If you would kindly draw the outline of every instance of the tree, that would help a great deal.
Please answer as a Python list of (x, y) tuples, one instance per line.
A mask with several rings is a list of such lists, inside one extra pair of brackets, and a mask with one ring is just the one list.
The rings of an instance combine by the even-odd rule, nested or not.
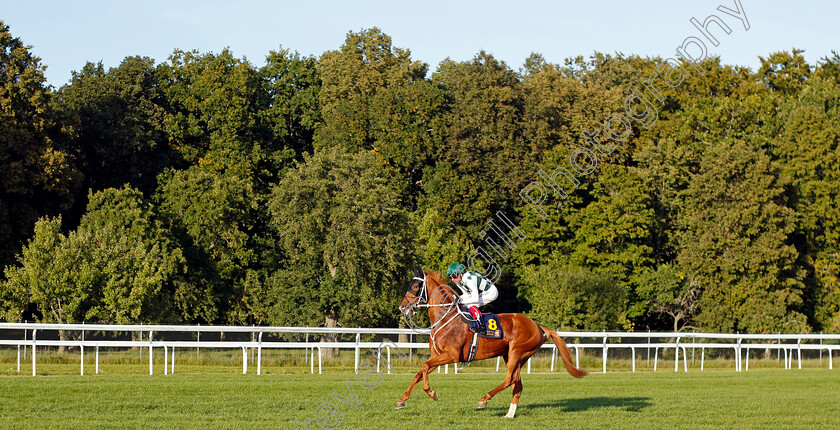
[(443, 61), (432, 80), (442, 87), (451, 100), (445, 119), (447, 127), (444, 143), (434, 157), (434, 166), (423, 173), (423, 189), (428, 199), (421, 201), (421, 208), (435, 210), (457, 229), (464, 229), (469, 237), (477, 238), (486, 221), (498, 210), (509, 208), (521, 188), (532, 179), (533, 165), (528, 158), (529, 148), (521, 137), (518, 121), (522, 110), (522, 101), (518, 86), (518, 77), (507, 65), (484, 52), (480, 52), (473, 60), (466, 62)]
[(701, 162), (700, 172), (694, 176), (684, 194), (685, 204), (680, 219), (680, 249), (677, 260), (691, 282), (698, 282), (703, 289), (698, 323), (703, 329), (726, 332), (739, 331), (762, 333), (778, 331), (800, 331), (808, 329), (802, 313), (803, 273), (795, 265), (797, 251), (788, 241), (794, 226), (794, 211), (785, 205), (783, 190), (784, 183), (779, 179), (778, 169), (763, 152), (749, 147), (743, 142), (726, 140), (708, 149)]
[(644, 301), (649, 312), (667, 315), (673, 319), (673, 329), (675, 333), (681, 331), (699, 310), (699, 302), (700, 288), (696, 281), (692, 283), (687, 281), (682, 273), (678, 272), (675, 268), (668, 264), (663, 264), (654, 271), (646, 271), (640, 274), (636, 291), (640, 299)]
[(807, 80), (811, 73), (810, 67), (801, 54), (804, 50), (794, 48), (791, 52), (777, 52), (773, 53), (766, 58), (760, 56), (761, 66), (757, 72), (762, 81), (770, 90), (780, 92), (787, 95), (792, 95), (796, 94), (803, 83)]
[(225, 48), (220, 54), (176, 51), (170, 56), (169, 61), (158, 66), (157, 73), (165, 99), (166, 123), (165, 129), (171, 140), (171, 144), (181, 155), (187, 164), (230, 172), (240, 177), (273, 177), (276, 173), (272, 164), (277, 155), (271, 152), (272, 147), (267, 144), (271, 131), (261, 119), (259, 114), (268, 107), (269, 97), (259, 72), (247, 61), (235, 58), (229, 50)]
[(0, 238), (6, 239), (0, 244), (0, 265), (12, 263), (15, 253), (28, 237), (36, 220), (46, 214), (54, 214), (69, 207), (73, 201), (72, 196), (79, 182), (79, 174), (71, 168), (71, 157), (63, 150), (55, 146), (50, 137), (53, 122), (49, 106), (50, 92), (44, 76), (44, 67), (21, 40), (12, 36), (7, 25), (0, 20)]
[(177, 285), (184, 268), (184, 259), (181, 252), (164, 228), (152, 204), (143, 198), (142, 192), (125, 186), (121, 189), (107, 189), (89, 196), (87, 212), (82, 218), (79, 228), (69, 236), (73, 250), (89, 259), (77, 269), (80, 274), (90, 273), (90, 278), (97, 281), (93, 284), (96, 299), (86, 315), (86, 319), (120, 324), (182, 321), (183, 313), (179, 312), (185, 305), (178, 300)]
[(298, 53), (290, 54), (289, 50), (283, 49), (271, 52), (266, 59), (266, 65), (259, 71), (270, 99), (267, 108), (260, 110), (260, 118), (272, 132), (271, 144), (274, 149), (272, 163), (277, 171), (293, 158), (300, 161), (305, 153), (312, 153), (314, 133), (321, 120), (321, 111), (318, 101), (321, 82), (317, 59), (313, 57), (301, 57)]
[(381, 115), (386, 115), (388, 107), (376, 104), (375, 99), (392, 86), (403, 86), (413, 81), (421, 80), (425, 77), (428, 66), (410, 59), (410, 51), (393, 47), (390, 36), (383, 33), (377, 27), (356, 33), (349, 32), (340, 50), (325, 52), (319, 61), (322, 83), (319, 98), (324, 124), (316, 133), (316, 149), (338, 145), (351, 152), (374, 149), (378, 129), (375, 123)]
[[(28, 304), (34, 302), (37, 306), (41, 321), (67, 323), (83, 321), (89, 307), (89, 297), (92, 293), (88, 282), (78, 283), (74, 282), (73, 268), (79, 265), (82, 256), (73, 254), (71, 247), (67, 246), (67, 237), (61, 233), (61, 218), (43, 218), (36, 222), (33, 237), (23, 249), (18, 259), (20, 266), (5, 266), (5, 275), (7, 280), (2, 283), (5, 294), (5, 319), (20, 320)], [(77, 290), (78, 285), (83, 289)]]
[(799, 253), (798, 263), (809, 271), (808, 286), (805, 296), (807, 307), (811, 309), (814, 324), (826, 328), (836, 326), (837, 309), (840, 304), (836, 291), (836, 256), (840, 250), (840, 144), (840, 123), (837, 119), (840, 114), (840, 86), (834, 78), (815, 77), (805, 83), (797, 95), (786, 100), (779, 113), (784, 127), (773, 139), (772, 152), (780, 160), (781, 171), (790, 181), (787, 192), (791, 208), (797, 212), (796, 230), (793, 234)]
[(630, 326), (626, 315), (628, 291), (617, 284), (609, 274), (578, 267), (553, 264), (527, 267), (521, 276), (522, 282), (528, 285), (528, 299), (532, 306), (529, 316), (542, 324), (564, 330), (584, 330), (589, 331), (626, 329)]
[(402, 175), (394, 177), (402, 189), (403, 198), (411, 208), (415, 208), (424, 170), (432, 162), (435, 152), (439, 149), (445, 128), (442, 115), (447, 107), (444, 91), (425, 78), (429, 65), (411, 59), (410, 51), (394, 47), (391, 38), (375, 27), (358, 33), (350, 32), (340, 50), (326, 52), (320, 59), (319, 68), (323, 82), (319, 97), (323, 121), (315, 136), (315, 149), (323, 149), (338, 146), (349, 152), (373, 150), (386, 162), (396, 167)]
[(165, 172), (160, 178), (160, 186), (155, 198), (168, 228), (175, 233), (185, 253), (189, 270), (187, 277), (189, 283), (197, 287), (186, 312), (189, 319), (209, 322), (222, 321), (230, 323), (248, 321), (248, 316), (242, 307), (243, 284), (247, 270), (252, 268), (261, 252), (259, 224), (262, 216), (259, 209), (265, 200), (255, 191), (251, 181), (232, 174), (223, 174), (212, 169), (193, 166), (186, 170)]
[(118, 67), (105, 71), (101, 63), (87, 63), (80, 72), (74, 72), (70, 84), (62, 87), (51, 100), (63, 132), (59, 137), (63, 146), (73, 153), (75, 162), (84, 174), (86, 187), (95, 191), (127, 184), (138, 188), (148, 194), (154, 190), (158, 173), (173, 161), (174, 155), (164, 131), (164, 110), (162, 106), (162, 95), (153, 59), (144, 57), (126, 57)]
[(174, 285), (183, 263), (180, 249), (175, 248), (155, 218), (154, 209), (136, 189), (125, 188), (105, 190), (89, 196), (88, 211), (82, 219), (79, 228), (66, 235), (61, 233), (61, 218), (41, 219), (36, 223), (35, 234), (23, 250), (17, 266), (7, 266), (3, 289), (11, 292), (14, 299), (7, 308), (7, 318), (20, 319), (23, 309), (22, 305), (34, 304), (41, 321), (67, 323), (84, 321), (114, 323), (179, 321), (181, 316), (173, 313), (176, 307), (173, 301)]
[(279, 287), (278, 307), (292, 310), (293, 304), (309, 301), (318, 305), (302, 307), (287, 317), (296, 320), (313, 320), (317, 315), (302, 312), (317, 312), (328, 328), (339, 324), (348, 325), (394, 324), (394, 312), (414, 258), (413, 233), (408, 214), (399, 204), (399, 191), (391, 181), (392, 169), (382, 164), (372, 152), (367, 151), (351, 154), (335, 148), (310, 155), (276, 185), (269, 202), (272, 226), (280, 237), (278, 244), (285, 258), (285, 268), (273, 275), (273, 282), (290, 282)]

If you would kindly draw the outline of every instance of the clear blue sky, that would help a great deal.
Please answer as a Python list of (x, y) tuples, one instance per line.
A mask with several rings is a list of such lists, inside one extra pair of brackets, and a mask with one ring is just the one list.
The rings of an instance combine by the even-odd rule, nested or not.
[(174, 49), (216, 52), (229, 46), (235, 55), (261, 66), (267, 53), (281, 46), (305, 54), (317, 55), (341, 46), (347, 32), (377, 26), (392, 37), (395, 46), (410, 49), (414, 58), (429, 63), (433, 71), (442, 59), (467, 60), (484, 48), (517, 70), (532, 51), (543, 54), (549, 62), (561, 62), (564, 58), (590, 54), (594, 51), (668, 57), (687, 36), (700, 35), (688, 20), (694, 16), (702, 22), (710, 13), (720, 16), (733, 30), (731, 34), (719, 36), (720, 46), (709, 48), (712, 54), (719, 55), (724, 63), (758, 67), (758, 57), (794, 47), (806, 50), (805, 57), (811, 64), (835, 50), (840, 52), (840, 1), (741, 1), (751, 28), (747, 31), (739, 21), (716, 10), (719, 4), (734, 9), (734, 0), (544, 1), (427, 1), (405, 6), (396, 1), (199, 1), (155, 0), (128, 2), (114, 0), (44, 1), (0, 0), (0, 19), (10, 26), (13, 35), (21, 38), (48, 67), (46, 73), (49, 83), (57, 87), (67, 83), (73, 70), (78, 70), (88, 61), (102, 61), (106, 67), (116, 67), (125, 56), (142, 55), (163, 63)]

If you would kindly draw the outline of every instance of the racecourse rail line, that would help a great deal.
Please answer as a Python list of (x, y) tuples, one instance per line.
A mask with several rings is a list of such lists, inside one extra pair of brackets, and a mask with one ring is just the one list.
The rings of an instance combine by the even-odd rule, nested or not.
[[(163, 325), (111, 325), (89, 324), (11, 323), (0, 323), (0, 346), (17, 347), (17, 372), (21, 373), (21, 351), (31, 347), (32, 376), (37, 375), (37, 347), (78, 347), (80, 351), (80, 374), (84, 375), (84, 356), (86, 348), (95, 352), (95, 373), (99, 373), (99, 348), (149, 348), (149, 374), (154, 375), (154, 350), (162, 347), (164, 355), (164, 375), (175, 372), (175, 348), (196, 348), (241, 349), (243, 353), (243, 373), (247, 373), (248, 360), (247, 355), (249, 349), (256, 352), (256, 374), (261, 375), (262, 349), (304, 349), (311, 355), (310, 370), (315, 373), (315, 350), (318, 355), (318, 374), (322, 373), (322, 348), (351, 349), (355, 351), (355, 372), (359, 369), (362, 350), (376, 350), (377, 368), (379, 372), (383, 349), (387, 355), (385, 366), (387, 372), (391, 373), (390, 358), (392, 349), (429, 349), (428, 342), (397, 342), (388, 340), (381, 342), (361, 341), (362, 335), (413, 335), (428, 336), (429, 329), (289, 327)], [(706, 349), (732, 350), (734, 354), (734, 367), (736, 371), (749, 370), (749, 349), (775, 349), (784, 360), (784, 369), (792, 369), (795, 351), (798, 368), (802, 367), (802, 350), (828, 353), (829, 369), (833, 369), (833, 351), (840, 349), (840, 334), (735, 334), (713, 333), (635, 332), (597, 332), (557, 331), (562, 338), (581, 340), (567, 343), (569, 348), (574, 349), (578, 367), (581, 349), (598, 349), (602, 350), (602, 372), (607, 373), (608, 351), (612, 349), (631, 349), (632, 371), (636, 371), (636, 350), (654, 348), (654, 372), (657, 368), (659, 349), (674, 349), (674, 371), (679, 372), (680, 354), (682, 350), (683, 371), (687, 371), (687, 349), (701, 349), (701, 372), (704, 368)], [(355, 341), (315, 342), (307, 342), (263, 341), (263, 334), (355, 334)], [(119, 332), (147, 334), (147, 340), (85, 340), (85, 332)], [(200, 341), (200, 333), (251, 333), (254, 341)], [(38, 339), (38, 333), (61, 331), (81, 332), (81, 340), (64, 340)], [(196, 340), (183, 341), (154, 339), (154, 335), (167, 332), (197, 333)], [(552, 343), (541, 346), (552, 351), (550, 371), (554, 371), (557, 349)], [(11, 334), (23, 331), (23, 339), (10, 339)], [(652, 342), (651, 339), (669, 339), (667, 342)], [(498, 357), (495, 371), (500, 370)], [(529, 360), (527, 372), (532, 371)], [(596, 339), (586, 343), (582, 339)], [(453, 372), (458, 373), (457, 363)]]

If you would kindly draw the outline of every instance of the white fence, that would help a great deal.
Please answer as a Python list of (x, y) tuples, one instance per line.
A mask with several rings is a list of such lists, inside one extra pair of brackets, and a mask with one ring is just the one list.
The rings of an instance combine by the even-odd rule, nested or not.
[[(359, 370), (362, 350), (376, 350), (377, 371), (380, 371), (383, 350), (387, 354), (386, 369), (390, 374), (392, 348), (405, 350), (430, 348), (427, 342), (397, 342), (388, 340), (381, 342), (361, 341), (363, 335), (389, 335), (428, 336), (429, 330), (373, 328), (272, 327), (223, 326), (144, 325), (51, 324), (31, 323), (0, 323), (0, 346), (17, 347), (17, 371), (21, 372), (21, 351), (31, 350), (32, 376), (37, 374), (37, 347), (78, 347), (80, 351), (80, 372), (83, 376), (85, 348), (95, 354), (95, 372), (99, 374), (99, 348), (148, 348), (149, 374), (154, 374), (154, 353), (156, 348), (163, 348), (165, 375), (175, 372), (175, 348), (224, 348), (241, 349), (243, 353), (243, 374), (248, 372), (248, 351), (256, 352), (256, 374), (262, 374), (262, 349), (304, 349), (310, 360), (310, 371), (315, 374), (315, 350), (318, 354), (318, 374), (322, 371), (322, 352), (324, 348), (351, 349), (355, 350), (355, 371)], [(833, 352), (840, 348), (840, 334), (782, 334), (770, 335), (702, 333), (626, 332), (557, 332), (575, 352), (576, 366), (580, 366), (579, 362), (582, 349), (601, 349), (603, 373), (607, 371), (608, 354), (609, 350), (630, 349), (632, 371), (636, 372), (636, 356), (638, 350), (646, 350), (649, 358), (652, 348), (654, 355), (654, 372), (658, 368), (659, 350), (673, 349), (674, 353), (674, 371), (679, 372), (682, 351), (683, 371), (688, 371), (688, 349), (695, 351), (700, 348), (701, 362), (700, 370), (704, 370), (706, 349), (732, 350), (735, 371), (749, 370), (750, 350), (775, 350), (780, 360), (784, 359), (784, 369), (792, 369), (795, 351), (798, 368), (802, 368), (802, 351), (819, 351), (820, 361), (824, 352), (828, 354), (829, 369), (833, 369)], [(146, 340), (85, 340), (85, 332), (124, 332), (148, 335)], [(201, 341), (201, 333), (250, 333), (252, 341)], [(306, 342), (263, 341), (264, 333), (306, 334)], [(355, 335), (355, 341), (309, 342), (307, 336), (324, 334)], [(77, 340), (56, 340), (38, 339), (38, 333), (51, 333), (55, 338), (58, 331), (81, 332), (81, 338)], [(172, 332), (196, 333), (196, 340), (155, 340), (155, 335)], [(557, 351), (552, 342), (542, 347), (552, 350), (550, 371), (554, 371)], [(10, 339), (10, 332), (23, 332), (23, 339)], [(498, 372), (500, 361), (497, 357), (496, 368)], [(458, 365), (454, 364), (454, 372), (458, 373)], [(530, 360), (526, 371), (531, 372)], [(448, 365), (443, 368), (448, 373)]]

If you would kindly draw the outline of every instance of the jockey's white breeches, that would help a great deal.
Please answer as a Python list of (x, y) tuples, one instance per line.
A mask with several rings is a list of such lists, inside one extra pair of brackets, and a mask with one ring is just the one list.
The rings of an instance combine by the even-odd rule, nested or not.
[(483, 306), (492, 302), (498, 297), (498, 291), (495, 285), (492, 285), (489, 289), (478, 294), (478, 291), (470, 291), (470, 293), (461, 295), (460, 297), (462, 306)]

